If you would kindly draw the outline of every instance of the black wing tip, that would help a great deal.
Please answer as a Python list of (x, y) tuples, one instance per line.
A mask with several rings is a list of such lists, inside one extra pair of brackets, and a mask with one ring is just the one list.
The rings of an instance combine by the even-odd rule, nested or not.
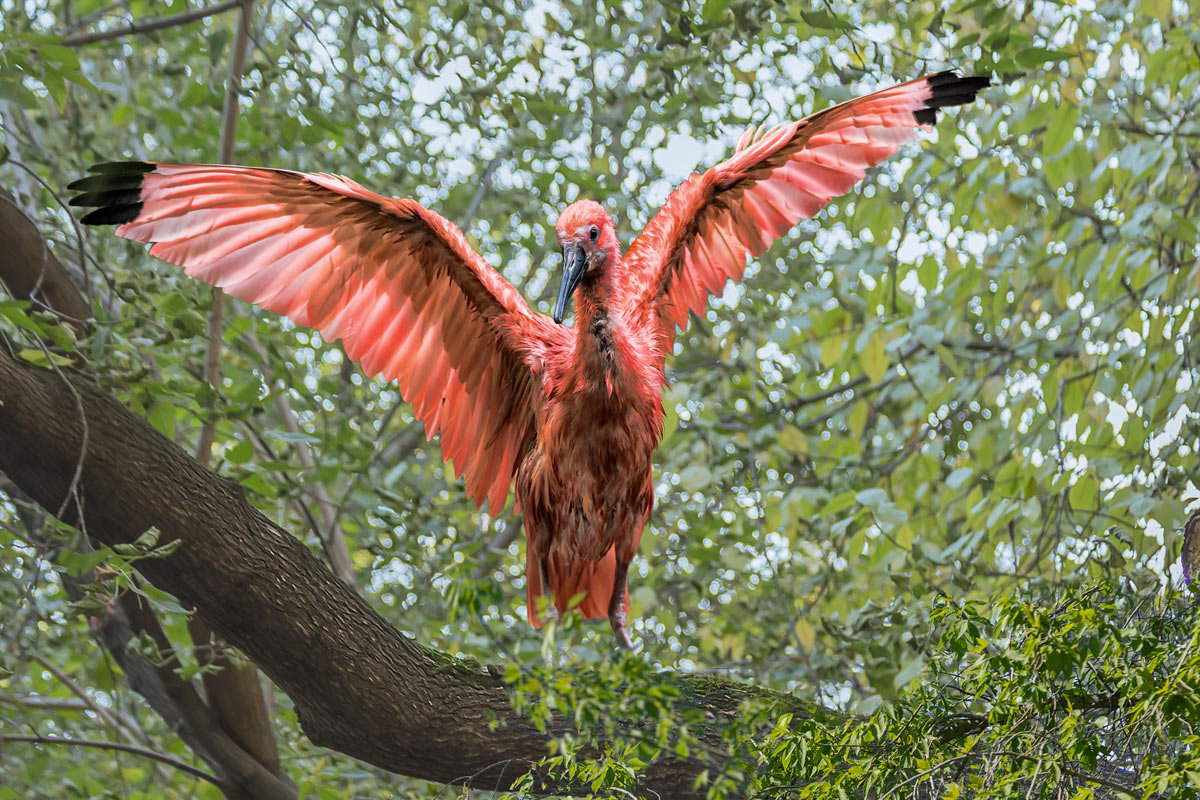
[(991, 84), (991, 79), (986, 76), (974, 76), (962, 77), (955, 71), (944, 71), (928, 76), (926, 82), (931, 90), (930, 96), (925, 102), (925, 107), (913, 113), (918, 124), (932, 124), (936, 122), (939, 109), (966, 104), (975, 100), (979, 92)]
[(923, 125), (931, 125), (935, 123), (937, 119), (937, 109), (927, 108), (915, 111), (913, 115), (917, 123)]
[(106, 206), (97, 209), (84, 216), (81, 220), (82, 224), (93, 225), (121, 224), (135, 220), (141, 212), (144, 203), (137, 202), (127, 204)]
[(81, 223), (91, 225), (118, 224), (133, 221), (142, 210), (141, 191), (144, 176), (156, 168), (155, 164), (144, 162), (107, 162), (92, 166), (89, 170), (93, 174), (72, 182), (67, 188), (81, 193), (70, 199), (69, 206), (93, 207), (97, 209), (82, 217)]
[(128, 175), (118, 175), (94, 174), (74, 181), (67, 185), (67, 190), (84, 192), (117, 189), (131, 189), (140, 187), (144, 179), (144, 174)]
[(156, 164), (136, 161), (115, 161), (96, 164), (89, 168), (89, 172), (107, 175), (140, 175), (155, 171)]
[(103, 207), (121, 205), (127, 205), (139, 202), (141, 198), (140, 187), (132, 188), (124, 188), (116, 187), (95, 191), (84, 192), (71, 198), (68, 205), (78, 207)]

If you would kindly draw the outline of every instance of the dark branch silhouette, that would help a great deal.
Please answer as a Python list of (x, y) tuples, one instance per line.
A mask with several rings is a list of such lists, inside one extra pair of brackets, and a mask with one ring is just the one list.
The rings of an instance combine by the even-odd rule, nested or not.
[(62, 39), (57, 43), (65, 46), (74, 47), (121, 38), (126, 36), (144, 34), (184, 25), (245, 5), (245, 0), (224, 0), (211, 6), (145, 21), (135, 22), (123, 27), (97, 32), (73, 34)]

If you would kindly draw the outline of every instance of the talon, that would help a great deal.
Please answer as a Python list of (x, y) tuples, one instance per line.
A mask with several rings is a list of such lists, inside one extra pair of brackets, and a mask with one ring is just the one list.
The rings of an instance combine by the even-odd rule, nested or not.
[(630, 636), (625, 613), (623, 608), (616, 613), (610, 615), (610, 624), (617, 639), (618, 646), (631, 651), (634, 649)]

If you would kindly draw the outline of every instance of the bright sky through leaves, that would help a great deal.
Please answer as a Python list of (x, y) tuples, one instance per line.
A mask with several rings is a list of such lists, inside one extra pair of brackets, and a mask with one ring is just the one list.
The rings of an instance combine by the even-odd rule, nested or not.
[[(1123, 746), (1192, 712), (1182, 687), (1196, 672), (1193, 623), (1178, 609), (1180, 531), (1196, 498), (1200, 198), (1200, 22), (1183, 0), (1088, 3), (769, 3), (758, 0), (580, 5), (499, 3), (411, 4), (260, 0), (239, 115), (236, 162), (345, 174), (382, 193), (413, 197), (466, 227), (473, 245), (539, 308), (549, 312), (559, 264), (552, 226), (559, 209), (580, 195), (605, 201), (627, 243), (682, 177), (725, 158), (746, 126), (794, 119), (852, 96), (942, 68), (992, 75), (995, 85), (764, 254), (679, 339), (667, 369), (666, 432), (656, 463), (657, 507), (633, 567), (635, 631), (645, 663), (664, 670), (711, 671), (845, 710), (878, 714), (890, 754), (832, 764), (822, 754), (849, 729), (781, 728), (777, 739), (757, 739), (751, 714), (733, 737), (772, 765), (770, 786), (834, 775), (807, 796), (862, 793), (866, 775), (903, 777), (931, 768), (936, 790), (1023, 795), (1033, 774), (1128, 763)], [(522, 666), (529, 695), (590, 713), (655, 703), (654, 672), (608, 661), (609, 630), (573, 624), (557, 636), (571, 663), (596, 666), (595, 680), (542, 675), (542, 640), (524, 625), (523, 549), (505, 536), (512, 514), (477, 513), (392, 386), (362, 378), (336, 345), (246, 305), (231, 304), (218, 402), (200, 378), (210, 295), (191, 279), (106, 233), (85, 235), (83, 263), (71, 215), (55, 198), (93, 162), (130, 158), (214, 161), (234, 15), (68, 49), (54, 43), (69, 31), (101, 31), (202, 6), (196, 1), (0, 0), (0, 177), (95, 303), (97, 324), (79, 337), (90, 375), (191, 452), (210, 408), (217, 408), (214, 468), (245, 486), (256, 505), (323, 556), (317, 485), (332, 499), (364, 597), (396, 626), (449, 653)], [(4, 697), (78, 698), (29, 654), (57, 664), (100, 703), (129, 714), (169, 754), (196, 759), (131, 689), (67, 598), (56, 554), (83, 551), (77, 536), (48, 525), (31, 534), (12, 496), (0, 484), (0, 654), (0, 707), (21, 729), (99, 736), (85, 713), (15, 704)], [(159, 799), (192, 790), (132, 756), (0, 746), (0, 769), (25, 797), (61, 797), (69, 780), (85, 795)], [(290, 776), (313, 796), (433, 797), (441, 788), (384, 775), (306, 742), (285, 697), (277, 696), (276, 728)], [(978, 751), (1044, 752), (1045, 763), (999, 757), (985, 786), (948, 789), (961, 750), (934, 735), (936, 715), (995, 711), (1008, 722), (978, 731)], [(1098, 772), (1140, 796), (1196, 782), (1198, 744), (1176, 731), (1171, 756), (1148, 754), (1133, 772)], [(1073, 690), (1102, 691), (1099, 675), (1128, 701), (1117, 711), (1089, 711), (1067, 702)], [(28, 353), (41, 353), (34, 333), (0, 297), (0, 331)], [(286, 397), (314, 463), (301, 463), (276, 398)], [(598, 766), (612, 787), (639, 753), (633, 745)], [(159, 613), (173, 642), (188, 642), (184, 616), (165, 605)], [(644, 690), (600, 701), (608, 680), (635, 680)], [(1136, 674), (1153, 675), (1158, 694), (1136, 690)]]

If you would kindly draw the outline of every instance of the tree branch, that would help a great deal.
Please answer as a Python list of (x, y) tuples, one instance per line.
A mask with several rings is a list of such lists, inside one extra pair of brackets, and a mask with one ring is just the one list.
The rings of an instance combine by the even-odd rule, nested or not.
[[(127, 730), (121, 723), (114, 712), (96, 703), (81, 686), (62, 670), (39, 653), (31, 653), (31, 658), (53, 675), (69, 690), (90, 710), (98, 716), (101, 721), (109, 726), (120, 735), (124, 736), (132, 742), (136, 735), (133, 730)], [(146, 740), (143, 732), (142, 741)]]
[(42, 744), (89, 747), (130, 753), (165, 764), (219, 786), (219, 781), (213, 776), (197, 768), (171, 757), (163, 755), (142, 747), (114, 742), (63, 737), (48, 737), (37, 735), (0, 734), (0, 742), (24, 742)]
[(243, 5), (245, 0), (224, 0), (211, 6), (142, 22), (134, 22), (125, 27), (104, 31), (76, 34), (65, 37), (57, 43), (70, 48), (120, 38), (131, 35), (144, 34), (191, 23)]
[[(310, 486), (322, 516), (322, 528), (316, 531), (325, 548), (334, 571), (349, 585), (357, 586), (356, 574), (345, 536), (338, 519), (338, 509), (329, 495), (324, 482), (315, 479)], [(301, 433), (296, 413), (291, 405), (286, 389), (271, 392), (274, 403), (286, 430), (293, 434)], [(267, 386), (273, 386), (275, 375), (267, 352), (251, 328), (247, 335), (248, 342), (260, 359), (260, 366)], [(297, 457), (304, 468), (315, 474), (317, 469), (317, 462), (306, 442), (296, 439), (292, 444)], [(297, 496), (296, 505), (302, 505), (301, 499)]]
[[(11, 695), (0, 691), (0, 703), (5, 703), (44, 710), (83, 712), (94, 711), (94, 701), (77, 698), (61, 698), (36, 695)], [(111, 711), (106, 715), (98, 716), (94, 721), (97, 726), (108, 727), (115, 723), (114, 731), (131, 743), (137, 741), (150, 742), (149, 738), (133, 718), (120, 712)]]
[(522, 518), (517, 516), (510, 519), (502, 530), (498, 531), (489, 542), (484, 552), (480, 563), (473, 572), (473, 577), (478, 580), (485, 578), (495, 569), (496, 563), (506, 554), (509, 547), (516, 539), (522, 528)]
[[(173, 648), (152, 608), (137, 593), (126, 591), (120, 596), (119, 603), (100, 624), (96, 633), (124, 672), (128, 682), (192, 749), (221, 775), (221, 786), (226, 795), (242, 793), (258, 799), (293, 800), (297, 797), (296, 789), (285, 777), (272, 772), (228, 733), (215, 713), (204, 701), (192, 682), (181, 677), (177, 671), (178, 661)], [(129, 647), (136, 633), (144, 633), (152, 639), (163, 658), (162, 663), (150, 664)], [(256, 671), (250, 667), (251, 676), (256, 676)]]
[[(218, 158), (218, 163), (228, 163), (232, 162), (236, 131), (241, 81), (249, 45), (250, 21), (254, 7), (254, 0), (238, 0), (241, 5), (223, 106)], [(212, 306), (209, 314), (207, 330), (208, 340), (204, 365), (204, 378), (213, 388), (215, 392), (219, 391), (220, 373), (220, 357), (224, 326), (224, 294), (221, 289), (215, 287), (212, 291)], [(208, 464), (215, 435), (216, 421), (211, 418), (203, 423), (198, 450), (198, 460), (204, 465)], [(210, 414), (215, 414), (215, 404), (210, 409)]]
[(74, 322), (91, 317), (91, 308), (73, 284), (65, 267), (46, 246), (37, 226), (23, 213), (11, 195), (0, 188), (0, 242), (4, 243), (5, 255), (0, 261), (0, 282), (4, 283), (13, 297), (30, 299), (41, 307), (52, 309)]
[[(283, 779), (278, 750), (257, 669), (251, 664), (233, 664), (224, 649), (223, 643), (214, 636), (205, 617), (201, 615), (189, 619), (189, 630), (201, 663), (217, 669), (203, 673), (202, 680), (211, 706), (222, 729), (273, 776)], [(219, 163), (228, 163), (233, 160), (242, 79), (249, 47), (251, 21), (254, 10), (254, 0), (241, 0), (225, 93), (218, 157)], [(205, 357), (204, 378), (213, 387), (214, 398), (220, 390), (221, 353), (224, 327), (224, 294), (214, 287), (212, 307), (208, 319), (208, 344)], [(197, 458), (201, 465), (208, 466), (215, 437), (215, 402), (209, 417), (202, 426)], [(227, 792), (228, 800), (255, 800), (255, 795), (238, 790)]]
[[(392, 627), (297, 541), (248, 504), (240, 485), (203, 469), (176, 445), (109, 396), (83, 380), (26, 365), (0, 349), (0, 470), (44, 507), (58, 509), (67, 495), (63, 519), (109, 545), (128, 543), (153, 525), (163, 541), (181, 542), (170, 556), (139, 561), (144, 576), (195, 608), (224, 639), (243, 650), (293, 701), (302, 727), (314, 742), (400, 774), (449, 783), (474, 775), (478, 781), (508, 787), (545, 754), (549, 736), (513, 713), (499, 668), (489, 669), (421, 646)], [(808, 707), (788, 698), (708, 676), (679, 678), (689, 702), (712, 712), (715, 720), (734, 715), (741, 701), (751, 697), (781, 699), (802, 714)], [(703, 765), (670, 757), (646, 767), (643, 786), (668, 797), (700, 798), (703, 790), (691, 788)], [(80, 407), (90, 431), (76, 495), (70, 495), (72, 475), (82, 441)], [(546, 782), (546, 792), (569, 789)]]
[[(134, 591), (123, 591), (102, 618), (92, 617), (92, 635), (106, 648), (122, 671), (126, 682), (192, 750), (212, 767), (226, 794), (247, 793), (256, 800), (296, 800), (296, 788), (285, 778), (271, 774), (226, 733), (191, 681), (180, 677), (174, 649), (151, 607)], [(130, 645), (137, 634), (146, 634), (153, 640), (158, 651), (158, 664), (152, 664), (136, 653)], [(75, 603), (85, 597), (82, 585), (92, 579), (77, 579), (64, 571), (59, 575), (68, 598)], [(17, 508), (31, 508), (34, 501), (10, 481), (0, 478), (0, 489), (18, 502)], [(42, 547), (46, 543), (37, 539), (38, 525), (30, 525), (30, 519), (23, 514), (32, 541)], [(84, 547), (91, 540), (83, 539)]]

